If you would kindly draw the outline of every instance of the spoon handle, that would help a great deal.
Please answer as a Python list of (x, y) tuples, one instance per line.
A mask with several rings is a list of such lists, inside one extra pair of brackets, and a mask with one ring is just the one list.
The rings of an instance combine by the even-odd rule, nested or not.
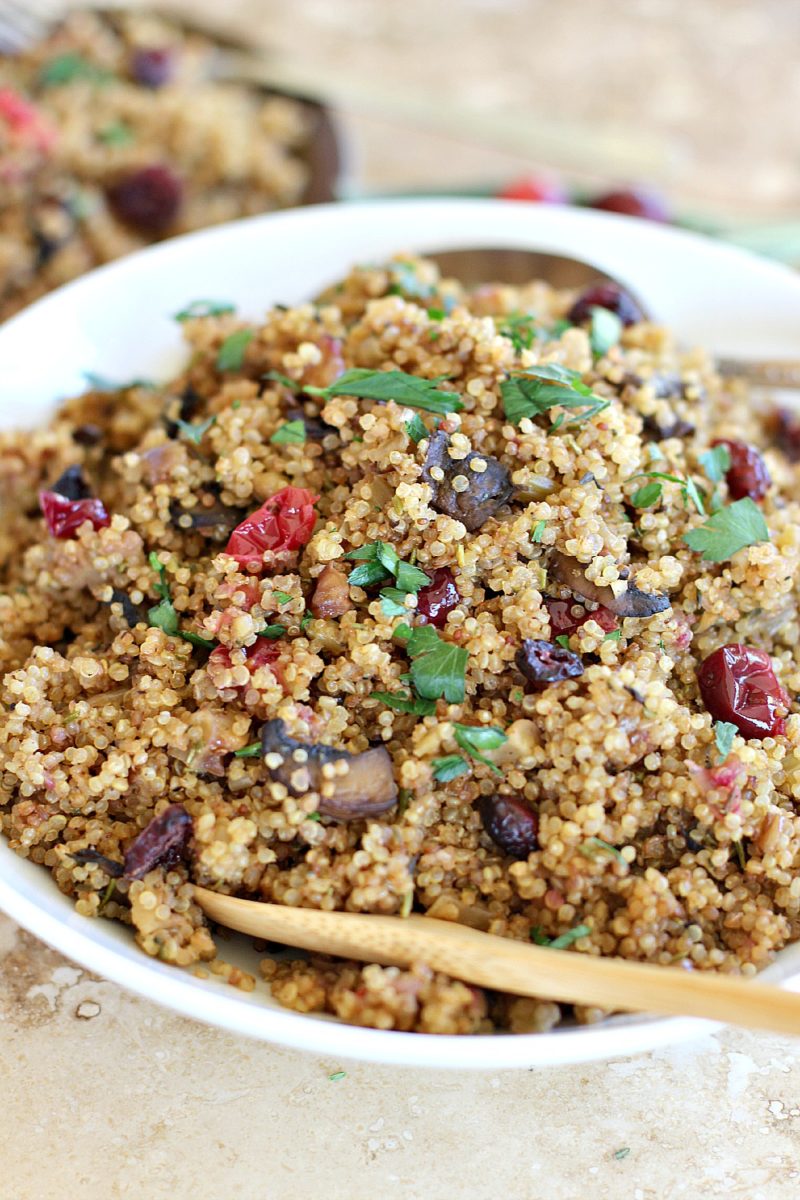
[(684, 970), (539, 947), (485, 933), (458, 924), (416, 915), (405, 918), (319, 911), (242, 900), (196, 887), (196, 901), (212, 920), (245, 933), (299, 948), (353, 959), (407, 967), (417, 961), (465, 981), (521, 995), (618, 1009), (697, 1017), (780, 1033), (800, 1036), (800, 995), (735, 976)]

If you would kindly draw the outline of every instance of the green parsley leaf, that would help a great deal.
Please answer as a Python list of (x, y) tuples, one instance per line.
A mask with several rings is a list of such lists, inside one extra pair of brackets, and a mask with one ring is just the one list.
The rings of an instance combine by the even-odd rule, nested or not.
[(606, 641), (619, 641), (621, 638), (622, 632), (619, 628), (606, 633), (603, 640)]
[(216, 644), (213, 640), (204, 637), (191, 631), (183, 631), (179, 630), (177, 635), (186, 641), (198, 648), (204, 649), (209, 651), (213, 650)]
[(410, 439), (416, 444), (430, 436), (428, 431), (421, 418), (418, 414), (414, 414), (411, 420), (406, 423), (405, 428)]
[(206, 420), (198, 423), (190, 423), (177, 418), (175, 422), (182, 436), (196, 445), (199, 445), (205, 435), (217, 419), (214, 414)]
[(363, 563), (350, 572), (348, 584), (366, 589), (389, 580), (391, 576), (380, 563), (372, 561)]
[(95, 391), (112, 393), (124, 391), (138, 387), (151, 389), (155, 387), (153, 381), (141, 378), (135, 378), (127, 382), (117, 383), (100, 374), (90, 371), (84, 371), (83, 375), (90, 389)]
[(380, 592), (381, 608), (384, 615), (388, 618), (392, 618), (400, 616), (408, 617), (408, 610), (403, 603), (406, 593), (397, 588), (385, 588)]
[(411, 681), (417, 694), (427, 699), (445, 698), (449, 703), (462, 703), (465, 695), (465, 674), (468, 657), (468, 651), (441, 639), (435, 628), (429, 625), (423, 625), (411, 629), (406, 625), (400, 625), (395, 630), (395, 635), (406, 642), (406, 650), (412, 660), (410, 675)]
[(234, 757), (242, 758), (249, 757), (255, 757), (260, 755), (262, 750), (262, 745), (260, 741), (256, 741), (234, 752)]
[(561, 634), (555, 637), (555, 642), (565, 649), (569, 649), (569, 636), (566, 634)]
[[(580, 408), (586, 410), (568, 424), (575, 424), (587, 420), (609, 406), (610, 402), (595, 395), (582, 380), (578, 372), (553, 364), (528, 368), (524, 373), (514, 374), (500, 384), (506, 419), (517, 426), (524, 417), (533, 418), (556, 406), (567, 408)], [(563, 417), (552, 428), (560, 427)]]
[(562, 949), (566, 948), (582, 937), (587, 936), (591, 931), (589, 927), (585, 925), (579, 925), (566, 933), (552, 940), (549, 944), (551, 949)]
[(615, 1151), (613, 1155), (614, 1159), (619, 1161), (624, 1159), (631, 1153), (631, 1149), (628, 1147), (624, 1147)]
[(727, 758), (731, 750), (734, 738), (739, 732), (738, 727), (732, 723), (719, 720), (714, 723), (714, 728), (715, 740), (720, 763), (724, 762)]
[(270, 438), (270, 443), (275, 445), (290, 444), (303, 444), (306, 440), (306, 433), (305, 424), (302, 419), (298, 419), (289, 421), (280, 426)]
[(444, 310), (440, 308), (433, 307), (427, 309), (427, 314), (430, 320), (439, 322), (444, 319), (447, 315)]
[(156, 551), (151, 551), (149, 555), (149, 562), (152, 569), (156, 571), (159, 577), (159, 581), (155, 586), (156, 594), (164, 598), (169, 598), (169, 587), (166, 581), (166, 568), (161, 562)]
[(398, 587), (402, 592), (415, 594), (431, 582), (430, 577), (423, 571), (414, 565), (402, 561), (398, 562), (395, 574)]
[(631, 502), (635, 508), (647, 508), (652, 506), (661, 498), (663, 487), (660, 482), (653, 481), (641, 487), (635, 492), (631, 498)]
[(508, 338), (512, 343), (515, 353), (519, 355), (522, 351), (530, 348), (534, 341), (536, 330), (536, 324), (533, 314), (516, 312), (496, 320), (497, 332)]
[(508, 740), (506, 734), (501, 730), (495, 727), (465, 725), (454, 723), (454, 735), (457, 745), (468, 754), (490, 768), (495, 774), (502, 775), (502, 771), (489, 759), (481, 752), (498, 748)]
[(218, 371), (233, 371), (242, 369), (247, 348), (255, 335), (255, 331), (251, 329), (239, 329), (230, 334), (223, 342), (219, 349), (216, 361)]
[(714, 483), (719, 483), (724, 478), (731, 466), (731, 458), (728, 446), (722, 443), (713, 447), (699, 456), (699, 461), (708, 479)]
[(257, 631), (257, 636), (271, 640), (275, 640), (280, 638), (286, 634), (286, 627), (280, 624), (270, 624)]
[(312, 613), (306, 613), (301, 620), (300, 625), (301, 630), (305, 631), (310, 623), (315, 619)]
[(213, 317), (230, 314), (236, 311), (235, 305), (228, 302), (200, 299), (190, 303), (183, 309), (174, 315), (174, 319), (179, 322), (183, 322), (196, 318)]
[(121, 121), (114, 121), (97, 132), (97, 140), (106, 145), (113, 146), (122, 146), (130, 144), (134, 139), (134, 134), (128, 125)]
[(339, 1081), (345, 1078), (347, 1074), (345, 1070), (340, 1070), (329, 1075), (329, 1081)]
[(591, 311), (590, 340), (592, 351), (598, 357), (605, 355), (611, 348), (619, 342), (623, 328), (622, 322), (616, 314), (609, 310), (602, 307), (594, 307)]
[(579, 847), (579, 852), (588, 858), (594, 858), (603, 853), (611, 854), (624, 864), (625, 860), (618, 848), (603, 840), (597, 837), (591, 837)]
[(379, 371), (363, 368), (353, 368), (346, 371), (327, 388), (306, 386), (304, 390), (309, 394), (329, 399), (342, 395), (384, 402), (392, 400), (400, 404), (443, 415), (463, 409), (463, 404), (457, 394), (438, 389), (445, 376), (431, 380), (418, 377), (399, 370)]
[(558, 340), (568, 330), (573, 327), (572, 323), (565, 318), (561, 318), (554, 322), (547, 332), (549, 340)]
[(76, 52), (69, 52), (57, 56), (44, 64), (39, 72), (39, 83), (44, 87), (54, 87), (78, 81), (83, 81), (95, 84), (107, 84), (114, 78), (113, 73), (91, 62)]
[(536, 523), (532, 532), (531, 539), (534, 543), (541, 543), (546, 526), (546, 521), (541, 520)]
[(277, 382), (295, 394), (302, 392), (302, 385), (279, 371), (272, 370), (265, 373), (261, 376), (262, 379)]
[(293, 598), (289, 593), (279, 590), (273, 591), (273, 597), (277, 600), (279, 604), (283, 604), (290, 603)]
[(444, 783), (448, 782), (470, 771), (470, 766), (461, 755), (451, 755), (432, 760), (433, 777), (437, 782)]
[(432, 715), (435, 711), (436, 705), (434, 701), (397, 693), (373, 692), (371, 696), (385, 704), (390, 708), (398, 712), (420, 716)]
[(349, 582), (356, 586), (366, 588), (385, 581), (394, 576), (399, 590), (404, 593), (416, 593), (430, 582), (430, 577), (418, 567), (402, 561), (391, 544), (380, 541), (376, 541), (349, 552), (345, 557), (359, 561), (363, 564), (354, 569), (349, 576)]
[(705, 561), (716, 562), (726, 561), (743, 548), (769, 541), (769, 531), (762, 512), (750, 498), (746, 497), (721, 509), (709, 517), (705, 524), (686, 533), (683, 537), (684, 542), (693, 550), (700, 553)]
[(150, 625), (161, 629), (170, 636), (177, 636), (179, 629), (179, 618), (171, 599), (164, 597), (159, 604), (150, 608), (148, 612), (148, 618)]

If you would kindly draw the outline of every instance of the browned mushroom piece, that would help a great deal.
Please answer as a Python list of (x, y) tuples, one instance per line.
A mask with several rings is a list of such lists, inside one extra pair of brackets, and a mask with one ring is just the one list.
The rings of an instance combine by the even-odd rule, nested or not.
[(349, 593), (349, 584), (347, 575), (333, 563), (328, 563), (317, 579), (316, 586), (310, 604), (311, 613), (318, 618), (335, 618), (354, 608)]
[(397, 799), (397, 787), (393, 776), (391, 759), (385, 747), (374, 748), (356, 755), (324, 745), (303, 742), (288, 736), (284, 720), (272, 719), (264, 725), (261, 732), (262, 752), (269, 775), (296, 796), (314, 792), (319, 794), (318, 811), (323, 814), (339, 820), (366, 818), (380, 814), (393, 807)]
[[(642, 415), (644, 441), (658, 442), (672, 438), (683, 438), (691, 436), (695, 431), (695, 425), (677, 414), (666, 406), (660, 406), (661, 410), (658, 414)], [(647, 381), (633, 372), (626, 377), (626, 392), (628, 387), (637, 392), (646, 382), (657, 399), (681, 401), (686, 399), (687, 385), (678, 373), (664, 373), (653, 374)]]
[(672, 607), (668, 596), (643, 592), (630, 581), (625, 591), (617, 596), (610, 586), (596, 584), (586, 578), (584, 564), (558, 551), (554, 551), (550, 559), (549, 570), (552, 577), (585, 599), (602, 605), (617, 616), (626, 617), (648, 617)]
[[(245, 515), (245, 510), (226, 505), (215, 499), (214, 503), (207, 505), (200, 504), (191, 509), (184, 508), (180, 502), (173, 501), (170, 505), (170, 522), (173, 527), (184, 532), (195, 531), (215, 541), (226, 541)], [(213, 485), (207, 490), (213, 492)]]
[(509, 472), (498, 459), (472, 451), (457, 461), (448, 454), (449, 436), (438, 430), (430, 436), (427, 454), (423, 465), (422, 478), (432, 489), (432, 505), (436, 510), (462, 522), (469, 532), (478, 529), (504, 505), (511, 499), (514, 491)]

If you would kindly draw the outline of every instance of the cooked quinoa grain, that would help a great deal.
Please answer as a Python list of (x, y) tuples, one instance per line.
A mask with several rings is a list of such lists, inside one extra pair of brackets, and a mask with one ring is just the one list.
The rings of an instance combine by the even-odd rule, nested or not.
[[(48, 869), (82, 915), (127, 922), (144, 952), (249, 989), (265, 985), (219, 959), (192, 885), (288, 905), (384, 914), (425, 913), (504, 936), (583, 953), (751, 974), (800, 933), (800, 743), (797, 593), (800, 586), (800, 485), (790, 416), (761, 423), (741, 384), (722, 383), (702, 353), (679, 353), (667, 331), (640, 320), (598, 359), (584, 327), (563, 325), (579, 298), (544, 286), (483, 288), (471, 295), (421, 261), (358, 269), (316, 303), (272, 311), (252, 326), (230, 312), (185, 321), (190, 365), (166, 386), (87, 391), (34, 435), (0, 435), (3, 714), (0, 732), (2, 829), (15, 851)], [(416, 964), (410, 971), (312, 957), (262, 963), (262, 975), (281, 1004), (379, 1028), (441, 1033), (548, 1030), (562, 1018), (555, 1003), (490, 994)], [(529, 348), (507, 336), (522, 313), (536, 332)], [(574, 1020), (598, 1021), (599, 1010), (575, 1008)]]

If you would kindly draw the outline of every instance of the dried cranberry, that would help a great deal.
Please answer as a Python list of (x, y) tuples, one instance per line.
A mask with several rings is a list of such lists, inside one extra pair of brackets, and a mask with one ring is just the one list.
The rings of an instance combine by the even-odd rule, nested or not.
[(726, 480), (731, 498), (737, 500), (748, 497), (755, 501), (761, 500), (766, 494), (771, 484), (771, 480), (765, 464), (759, 452), (753, 447), (741, 441), (721, 439), (713, 442), (712, 446), (723, 445), (727, 447), (730, 457), (730, 466), (726, 474)]
[(698, 682), (706, 709), (715, 719), (733, 723), (744, 738), (761, 738), (783, 733), (786, 723), (777, 710), (789, 708), (789, 697), (776, 678), (771, 659), (767, 653), (741, 644), (728, 644), (713, 652), (701, 665), (698, 672)]
[(171, 49), (165, 47), (161, 48), (140, 48), (134, 52), (131, 62), (131, 73), (136, 81), (146, 87), (154, 89), (160, 88), (171, 80), (174, 69), (174, 55)]
[(319, 497), (309, 490), (290, 486), (282, 489), (270, 498), (258, 509), (237, 526), (233, 532), (226, 548), (226, 553), (235, 558), (241, 566), (254, 565), (258, 567), (262, 565), (264, 551), (277, 552), (295, 550), (306, 544), (310, 539), (316, 519), (314, 505)]
[(417, 596), (417, 613), (422, 623), (431, 624), (440, 629), (444, 627), (450, 613), (459, 603), (461, 598), (456, 586), (452, 571), (446, 567), (435, 569), (430, 575), (431, 582), (420, 590)]
[(591, 611), (586, 609), (583, 605), (570, 601), (546, 599), (545, 604), (549, 614), (551, 630), (553, 638), (563, 635), (571, 636), (575, 631), (590, 620), (596, 621), (605, 632), (612, 632), (617, 626), (616, 618), (610, 610), (602, 605)]
[(660, 195), (645, 189), (631, 188), (615, 190), (601, 195), (589, 201), (589, 205), (593, 208), (661, 222), (668, 222), (670, 218), (666, 203)]
[(517, 667), (527, 680), (538, 688), (543, 688), (550, 684), (577, 677), (583, 674), (583, 664), (579, 656), (570, 650), (543, 640), (525, 639), (515, 657)]
[(59, 539), (72, 538), (83, 523), (89, 520), (95, 530), (108, 526), (110, 522), (110, 518), (101, 500), (94, 498), (70, 500), (52, 491), (41, 491), (39, 495), (39, 502), (49, 533)]
[(569, 198), (567, 193), (563, 186), (551, 176), (535, 174), (530, 174), (514, 179), (497, 194), (500, 199), (545, 203), (567, 203)]
[(184, 188), (181, 178), (169, 167), (157, 164), (141, 168), (125, 176), (108, 188), (108, 199), (112, 210), (119, 220), (146, 235), (158, 235), (163, 233), (175, 222), (183, 200)]
[(790, 462), (795, 463), (800, 462), (800, 421), (794, 411), (783, 408), (777, 408), (771, 416), (769, 424), (776, 444)]
[(584, 290), (578, 297), (567, 315), (572, 324), (579, 325), (591, 320), (593, 309), (597, 307), (604, 308), (612, 312), (627, 326), (644, 320), (644, 313), (636, 300), (616, 284), (610, 283), (599, 283)]
[(538, 817), (522, 800), (514, 796), (489, 795), (480, 798), (479, 809), (484, 829), (495, 844), (508, 855), (514, 858), (523, 859), (538, 848)]
[(185, 854), (193, 831), (192, 818), (181, 804), (171, 804), (152, 820), (148, 824), (126, 849), (124, 857), (124, 873), (127, 878), (139, 879), (156, 867), (173, 865)]
[[(264, 665), (273, 665), (279, 657), (280, 650), (276, 642), (261, 637), (252, 645), (245, 648), (245, 660), (251, 674)], [(224, 646), (217, 646), (209, 656), (208, 664), (230, 669), (232, 665), (231, 652), (229, 648)]]

